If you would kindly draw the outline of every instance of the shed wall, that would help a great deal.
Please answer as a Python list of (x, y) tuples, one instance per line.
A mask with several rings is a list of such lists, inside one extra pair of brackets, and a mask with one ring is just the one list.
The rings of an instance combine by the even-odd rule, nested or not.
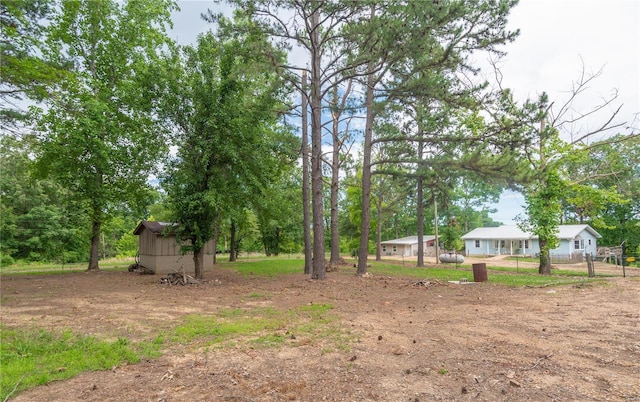
[[(179, 270), (184, 269), (186, 273), (194, 273), (193, 258), (191, 252), (182, 255), (180, 248), (176, 241), (176, 237), (170, 235), (166, 237), (152, 232), (144, 228), (139, 235), (139, 260), (141, 265), (151, 270), (157, 274), (164, 274)], [(215, 252), (212, 240), (205, 244), (203, 257), (205, 269), (213, 267), (213, 255)]]

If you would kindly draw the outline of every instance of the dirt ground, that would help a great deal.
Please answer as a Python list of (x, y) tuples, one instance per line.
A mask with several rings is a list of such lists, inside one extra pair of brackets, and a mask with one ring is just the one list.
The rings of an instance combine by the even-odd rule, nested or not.
[[(171, 344), (161, 357), (100, 372), (90, 372), (16, 395), (15, 401), (468, 401), (640, 401), (640, 269), (628, 268), (628, 278), (617, 277), (572, 286), (508, 288), (490, 282), (465, 285), (432, 282), (429, 286), (413, 286), (417, 279), (384, 276), (356, 277), (353, 268), (343, 267), (323, 281), (314, 281), (302, 274), (273, 278), (242, 276), (227, 268), (206, 272), (205, 284), (188, 286), (161, 286), (158, 276), (146, 276), (125, 272), (76, 273), (46, 276), (6, 276), (1, 279), (3, 325), (37, 326), (55, 330), (69, 328), (79, 333), (142, 340), (160, 331), (170, 332), (188, 314), (210, 314), (222, 308), (254, 308), (259, 305), (285, 310), (311, 304), (332, 304), (341, 329), (351, 335), (348, 350), (325, 344), (323, 339), (310, 341), (294, 336), (279, 348), (255, 349), (243, 342), (221, 349), (198, 350), (192, 346)], [(620, 274), (620, 268), (596, 266), (597, 274), (609, 270)]]

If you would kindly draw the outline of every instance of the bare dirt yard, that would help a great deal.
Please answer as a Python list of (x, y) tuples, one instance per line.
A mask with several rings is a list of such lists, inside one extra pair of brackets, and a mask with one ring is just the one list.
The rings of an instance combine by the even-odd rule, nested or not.
[[(66, 329), (110, 339), (120, 336), (136, 341), (170, 332), (190, 314), (209, 315), (223, 309), (252, 309), (265, 307), (285, 311), (316, 304), (331, 304), (330, 314), (337, 318), (332, 327), (343, 334), (341, 345), (332, 337), (325, 338), (292, 333), (287, 327), (276, 330), (287, 339), (276, 347), (256, 347), (245, 341), (227, 342), (221, 347), (169, 342), (159, 358), (89, 373), (20, 393), (14, 401), (486, 401), (640, 401), (640, 269), (630, 269), (629, 277), (606, 278), (569, 286), (507, 288), (490, 282), (461, 285), (434, 281), (426, 286), (415, 286), (416, 278), (378, 276), (356, 277), (353, 268), (343, 267), (323, 281), (313, 281), (301, 273), (270, 278), (241, 275), (228, 268), (207, 272), (204, 284), (185, 286), (163, 286), (158, 277), (125, 272), (73, 273), (61, 275), (7, 276), (2, 278), (2, 324), (9, 326), (36, 326), (53, 330)], [(596, 267), (597, 274), (610, 268)]]

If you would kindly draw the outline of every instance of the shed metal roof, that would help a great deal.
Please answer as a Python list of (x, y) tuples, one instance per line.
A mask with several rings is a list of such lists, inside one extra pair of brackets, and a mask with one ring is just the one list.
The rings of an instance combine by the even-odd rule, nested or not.
[(144, 227), (153, 233), (160, 234), (167, 226), (172, 226), (175, 224), (165, 222), (151, 221), (141, 221), (136, 228), (133, 233), (135, 235), (139, 235)]
[[(386, 245), (409, 245), (418, 244), (418, 236), (409, 236), (405, 237), (381, 242), (381, 244)], [(435, 235), (424, 235), (422, 241), (427, 242), (435, 239)]]

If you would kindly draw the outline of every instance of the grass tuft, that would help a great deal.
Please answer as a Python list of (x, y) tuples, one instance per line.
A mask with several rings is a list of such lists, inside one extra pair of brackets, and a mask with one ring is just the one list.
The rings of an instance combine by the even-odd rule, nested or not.
[(2, 374), (0, 393), (0, 400), (5, 400), (13, 393), (57, 380), (67, 379), (86, 371), (109, 369), (124, 363), (136, 363), (142, 356), (153, 355), (157, 352), (157, 348), (146, 346), (142, 350), (138, 350), (126, 338), (120, 338), (112, 342), (100, 340), (96, 337), (77, 335), (68, 330), (61, 333), (56, 333), (40, 329), (31, 329), (27, 330), (2, 327), (0, 331), (0, 366)]

